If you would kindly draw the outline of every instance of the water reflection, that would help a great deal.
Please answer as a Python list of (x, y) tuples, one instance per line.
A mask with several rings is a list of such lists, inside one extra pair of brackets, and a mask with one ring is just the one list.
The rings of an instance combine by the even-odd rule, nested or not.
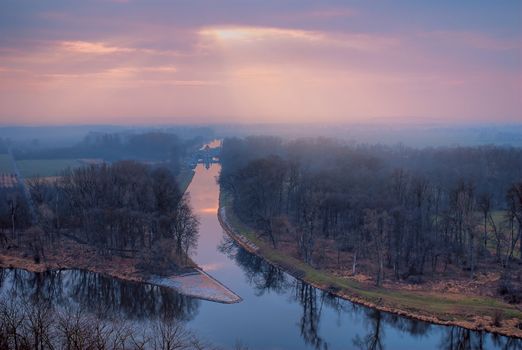
[(311, 345), (316, 349), (327, 349), (328, 347), (324, 340), (319, 335), (319, 323), (321, 315), (322, 303), (318, 303), (317, 290), (309, 285), (298, 282), (295, 286), (294, 291), (296, 300), (298, 300), (302, 308), (302, 314), (299, 323), (301, 335), (307, 344)]
[[(457, 327), (452, 327), (446, 332), (446, 336), (441, 341), (440, 349), (449, 350), (481, 350), (490, 348), (486, 344), (486, 340), (487, 334), (483, 332), (475, 332), (465, 329)], [(514, 338), (508, 338), (492, 334), (491, 336), (493, 345), (500, 349), (518, 350), (522, 349), (522, 342)]]
[(494, 347), (499, 349), (522, 350), (522, 341), (518, 339), (505, 337), (483, 332), (473, 331), (457, 327), (439, 326), (360, 306), (336, 297), (332, 294), (315, 288), (294, 278), (255, 255), (248, 252), (239, 246), (226, 235), (218, 248), (242, 269), (247, 280), (258, 296), (268, 292), (274, 292), (281, 295), (286, 294), (294, 302), (300, 305), (301, 313), (298, 322), (300, 333), (305, 343), (315, 349), (329, 349), (329, 343), (320, 334), (320, 325), (321, 317), (325, 310), (334, 311), (341, 318), (342, 314), (350, 313), (359, 319), (363, 319), (365, 332), (356, 334), (352, 339), (352, 344), (346, 348), (355, 348), (367, 350), (383, 350), (387, 348), (386, 339), (386, 329), (393, 329), (412, 338), (427, 338), (440, 332), (440, 343), (434, 347), (443, 350), (451, 350), (484, 349)]
[[(241, 268), (248, 282), (258, 295), (273, 292), (299, 306), (300, 311), (296, 316), (296, 325), (304, 342), (311, 348), (325, 350), (331, 347), (331, 341), (321, 330), (321, 320), (325, 313), (337, 315), (340, 329), (345, 329), (345, 334), (352, 334), (345, 348), (380, 350), (399, 348), (395, 345), (390, 345), (387, 333), (395, 330), (411, 338), (426, 338), (436, 336), (441, 340), (433, 347), (446, 350), (486, 349), (490, 348), (522, 350), (521, 340), (480, 332), (475, 332), (457, 327), (442, 327), (359, 306), (336, 297), (295, 279), (256, 256), (235, 245), (230, 239), (224, 239), (219, 248)], [(170, 289), (144, 284), (127, 282), (80, 270), (51, 271), (42, 273), (32, 273), (24, 270), (12, 269), (0, 269), (0, 298), (27, 300), (37, 303), (46, 302), (52, 306), (69, 310), (81, 309), (94, 313), (103, 318), (112, 319), (119, 317), (129, 320), (148, 322), (159, 319), (175, 319), (188, 321), (196, 317), (200, 304), (199, 300), (183, 296)], [(346, 314), (363, 320), (364, 326), (363, 331), (352, 332), (350, 323), (340, 321)]]
[[(381, 350), (398, 348), (387, 344), (386, 332), (396, 330), (411, 337), (428, 337), (440, 334), (440, 340), (436, 348), (447, 350), (486, 349), (490, 348), (522, 350), (521, 340), (480, 332), (475, 332), (457, 327), (442, 327), (359, 306), (336, 297), (330, 293), (324, 292), (295, 279), (256, 256), (247, 252), (226, 238), (219, 247), (220, 251), (226, 254), (242, 269), (247, 280), (258, 295), (273, 292), (300, 306), (300, 311), (295, 323), (299, 329), (302, 339), (310, 348), (326, 350), (330, 348), (329, 342), (320, 331), (321, 318), (327, 310), (338, 315), (341, 328), (346, 326), (346, 333), (350, 335), (350, 323), (342, 325), (341, 316), (350, 314), (364, 321), (364, 332), (358, 331), (351, 338), (351, 344), (347, 344), (346, 348)], [(188, 321), (196, 317), (200, 304), (199, 300), (183, 296), (170, 289), (144, 284), (127, 282), (80, 270), (49, 271), (42, 273), (32, 273), (24, 270), (12, 269), (0, 269), (0, 298), (27, 300), (37, 303), (45, 302), (54, 307), (86, 310), (104, 318), (113, 318), (122, 317), (126, 319), (147, 322), (159, 319), (175, 319)]]
[(193, 319), (197, 313), (200, 301), (182, 295), (170, 289), (151, 285), (124, 281), (107, 277), (100, 274), (79, 270), (72, 270), (50, 271), (39, 273), (32, 273), (24, 270), (14, 269), (0, 269), (0, 294), (1, 298), (28, 300), (34, 302), (46, 302), (58, 307), (75, 309), (80, 308), (106, 318), (111, 318), (122, 316), (129, 320), (174, 319), (186, 321)]
[(234, 241), (227, 236), (224, 236), (222, 241), (218, 248), (220, 251), (236, 261), (243, 271), (245, 277), (250, 284), (255, 290), (255, 295), (260, 296), (269, 291), (279, 294), (284, 294), (290, 286), (290, 284), (286, 278), (287, 274), (275, 267), (267, 263), (261, 258), (243, 249), (238, 249)]
[(365, 319), (369, 326), (369, 332), (364, 336), (356, 335), (353, 341), (354, 345), (358, 347), (356, 348), (367, 350), (384, 350), (383, 341), (384, 333), (382, 325), (383, 313), (377, 310), (369, 309), (366, 312), (368, 317)]

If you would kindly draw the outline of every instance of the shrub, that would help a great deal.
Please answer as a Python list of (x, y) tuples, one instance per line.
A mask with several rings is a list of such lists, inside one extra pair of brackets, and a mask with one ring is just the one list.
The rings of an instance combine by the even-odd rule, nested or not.
[(492, 325), (496, 327), (501, 327), (503, 318), (503, 314), (502, 311), (498, 310), (495, 310), (494, 315), (493, 313)]
[(497, 291), (499, 295), (503, 297), (504, 300), (511, 304), (517, 304), (522, 302), (522, 288), (514, 286), (511, 281), (507, 278), (501, 278)]

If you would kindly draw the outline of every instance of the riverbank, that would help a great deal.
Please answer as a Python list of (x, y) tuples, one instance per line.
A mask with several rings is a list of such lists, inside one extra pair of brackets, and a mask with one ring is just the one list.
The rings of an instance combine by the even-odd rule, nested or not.
[(389, 288), (378, 288), (370, 284), (351, 278), (337, 276), (327, 271), (316, 269), (294, 257), (273, 248), (270, 244), (259, 238), (255, 232), (239, 220), (230, 209), (230, 199), (226, 200), (221, 194), (218, 218), (223, 228), (227, 234), (246, 250), (263, 258), (271, 264), (287, 272), (297, 278), (322, 290), (327, 291), (341, 298), (369, 307), (403, 316), (441, 325), (456, 326), (479, 331), (486, 331), (513, 337), (522, 338), (522, 309), (494, 298), (479, 296), (471, 296), (454, 293), (446, 293), (407, 290), (403, 287)]
[(185, 265), (175, 270), (167, 271), (161, 275), (140, 268), (141, 262), (140, 257), (101, 254), (92, 246), (78, 242), (70, 238), (62, 236), (55, 241), (51, 247), (46, 248), (45, 255), (37, 262), (25, 249), (17, 248), (12, 245), (8, 248), (0, 248), (0, 268), (10, 269), (15, 268), (38, 273), (55, 270), (66, 270), (77, 269), (101, 274), (113, 278), (125, 281), (150, 284), (172, 289), (181, 294), (200, 299), (229, 304), (240, 302), (241, 298), (210, 276), (198, 268), (190, 258)]
[(193, 168), (186, 166), (188, 167), (183, 167), (179, 174), (177, 175), (176, 179), (181, 193), (186, 193), (187, 190), (195, 174), (195, 170)]
[(110, 256), (99, 254), (95, 248), (87, 244), (83, 244), (74, 240), (74, 239), (62, 236), (56, 239), (53, 244), (45, 247), (44, 254), (39, 254), (39, 261), (35, 261), (33, 256), (27, 248), (19, 247), (13, 244), (6, 243), (7, 248), (0, 249), (0, 267), (5, 268), (18, 268), (27, 270), (33, 272), (44, 272), (48, 270), (73, 269), (81, 269), (106, 275), (124, 280), (136, 282), (143, 282), (145, 277), (144, 273), (139, 271), (135, 266), (138, 262), (136, 258), (126, 257), (115, 255)]

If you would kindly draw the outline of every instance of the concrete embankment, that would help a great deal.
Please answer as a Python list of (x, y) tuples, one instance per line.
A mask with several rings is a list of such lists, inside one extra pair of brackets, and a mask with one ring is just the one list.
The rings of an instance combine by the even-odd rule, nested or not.
[(175, 289), (182, 294), (196, 298), (227, 304), (237, 303), (243, 300), (236, 294), (214, 278), (203, 271), (199, 269), (194, 269), (194, 271), (184, 274), (166, 277), (158, 276), (154, 276), (149, 279), (149, 283)]

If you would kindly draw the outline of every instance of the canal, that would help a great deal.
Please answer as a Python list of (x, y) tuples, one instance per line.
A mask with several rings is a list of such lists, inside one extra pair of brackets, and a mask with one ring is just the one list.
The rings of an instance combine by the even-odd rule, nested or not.
[(217, 345), (230, 348), (238, 341), (251, 349), (433, 349), (498, 348), (521, 346), (518, 341), (485, 333), (474, 332), (457, 327), (439, 326), (369, 309), (335, 297), (301, 282), (268, 264), (234, 244), (223, 231), (217, 218), (219, 187), (216, 182), (220, 169), (219, 164), (214, 164), (208, 169), (199, 164), (189, 189), (192, 205), (201, 221), (198, 249), (194, 259), (205, 270), (243, 298), (241, 303), (229, 305), (206, 302), (201, 302), (196, 317), (188, 324), (196, 333)]
[(53, 271), (42, 273), (31, 273), (24, 270), (10, 269), (0, 270), (0, 294), (5, 299), (21, 297), (27, 300), (52, 302), (59, 307), (73, 310), (80, 308), (110, 319), (125, 319), (139, 328), (144, 323), (169, 317), (183, 320), (189, 329), (207, 342), (223, 349), (232, 349), (239, 343), (251, 349), (415, 349), (522, 349), (521, 340), (486, 333), (470, 331), (462, 328), (435, 325), (381, 312), (340, 299), (297, 280), (237, 246), (223, 231), (217, 218), (219, 190), (216, 180), (220, 170), (219, 164), (211, 164), (208, 169), (200, 163), (188, 189), (193, 209), (200, 218), (200, 227), (197, 250), (193, 258), (206, 271), (244, 299), (238, 304), (222, 304), (183, 296), (170, 289), (144, 284), (127, 282), (80, 270)]

